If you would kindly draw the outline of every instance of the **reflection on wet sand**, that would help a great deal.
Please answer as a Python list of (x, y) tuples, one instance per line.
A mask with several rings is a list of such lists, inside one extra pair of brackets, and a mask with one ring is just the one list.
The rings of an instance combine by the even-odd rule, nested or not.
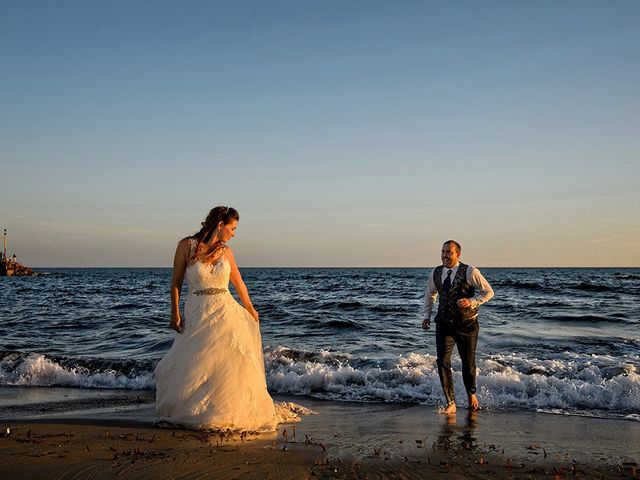
[(471, 410), (466, 415), (464, 423), (458, 423), (458, 419), (457, 415), (451, 415), (443, 416), (441, 430), (434, 447), (439, 450), (472, 450), (477, 448), (477, 438), (473, 435), (477, 424), (478, 412)]

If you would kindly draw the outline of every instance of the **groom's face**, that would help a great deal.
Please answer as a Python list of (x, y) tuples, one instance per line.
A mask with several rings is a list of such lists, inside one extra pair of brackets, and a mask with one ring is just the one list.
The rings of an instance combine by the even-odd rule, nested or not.
[(454, 244), (444, 244), (442, 248), (441, 255), (442, 262), (445, 267), (450, 268), (454, 266), (458, 262), (459, 254), (456, 250)]

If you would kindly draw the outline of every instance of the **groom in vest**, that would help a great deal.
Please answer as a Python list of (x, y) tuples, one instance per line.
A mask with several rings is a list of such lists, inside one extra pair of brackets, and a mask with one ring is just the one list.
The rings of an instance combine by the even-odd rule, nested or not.
[(426, 291), (422, 325), (423, 329), (430, 329), (432, 308), (439, 296), (437, 313), (435, 317), (437, 360), (438, 372), (446, 401), (446, 406), (441, 413), (450, 414), (457, 412), (451, 366), (451, 358), (454, 345), (456, 345), (462, 362), (462, 375), (471, 411), (479, 409), (479, 404), (476, 395), (476, 375), (475, 356), (479, 327), (477, 319), (479, 306), (491, 299), (494, 295), (492, 288), (477, 268), (459, 262), (461, 247), (455, 240), (448, 240), (443, 245), (441, 253), (442, 265), (435, 268), (430, 274)]

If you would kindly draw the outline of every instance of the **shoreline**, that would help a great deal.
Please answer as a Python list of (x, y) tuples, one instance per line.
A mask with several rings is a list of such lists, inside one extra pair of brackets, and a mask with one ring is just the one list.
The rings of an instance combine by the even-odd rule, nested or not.
[[(640, 474), (640, 426), (639, 422), (519, 411), (489, 411), (471, 412), (461, 408), (452, 418), (438, 413), (433, 406), (339, 402), (318, 400), (310, 397), (274, 397), (278, 401), (292, 401), (310, 408), (315, 414), (302, 417), (299, 423), (283, 425), (275, 432), (259, 435), (222, 432), (203, 432), (154, 426), (153, 394), (141, 397), (138, 392), (120, 392), (112, 397), (101, 391), (96, 404), (91, 398), (93, 392), (64, 389), (25, 392), (30, 387), (1, 387), (0, 394), (13, 389), (13, 400), (3, 396), (0, 412), (0, 462), (3, 466), (3, 478), (63, 478), (77, 476), (83, 478), (146, 478), (152, 476), (160, 478), (282, 478), (429, 478), (435, 474), (447, 473), (447, 478), (632, 478)], [(12, 401), (29, 407), (36, 415), (8, 415)], [(60, 395), (66, 395), (67, 410), (61, 408)], [(48, 404), (57, 408), (39, 409)]]

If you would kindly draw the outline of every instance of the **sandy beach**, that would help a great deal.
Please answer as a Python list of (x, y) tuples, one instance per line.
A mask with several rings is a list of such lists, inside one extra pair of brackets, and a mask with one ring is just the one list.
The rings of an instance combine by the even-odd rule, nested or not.
[(531, 412), (483, 411), (471, 414), (463, 408), (453, 418), (438, 414), (433, 406), (373, 404), (323, 401), (307, 397), (277, 398), (281, 401), (295, 401), (317, 412), (270, 434), (219, 432), (199, 432), (154, 426), (153, 394), (127, 391), (92, 392), (88, 390), (3, 387), (0, 406), (0, 462), (4, 478), (219, 478), (292, 479), (323, 478), (414, 479), (438, 477), (449, 478), (638, 478), (640, 474), (640, 423), (632, 420), (614, 420)]

